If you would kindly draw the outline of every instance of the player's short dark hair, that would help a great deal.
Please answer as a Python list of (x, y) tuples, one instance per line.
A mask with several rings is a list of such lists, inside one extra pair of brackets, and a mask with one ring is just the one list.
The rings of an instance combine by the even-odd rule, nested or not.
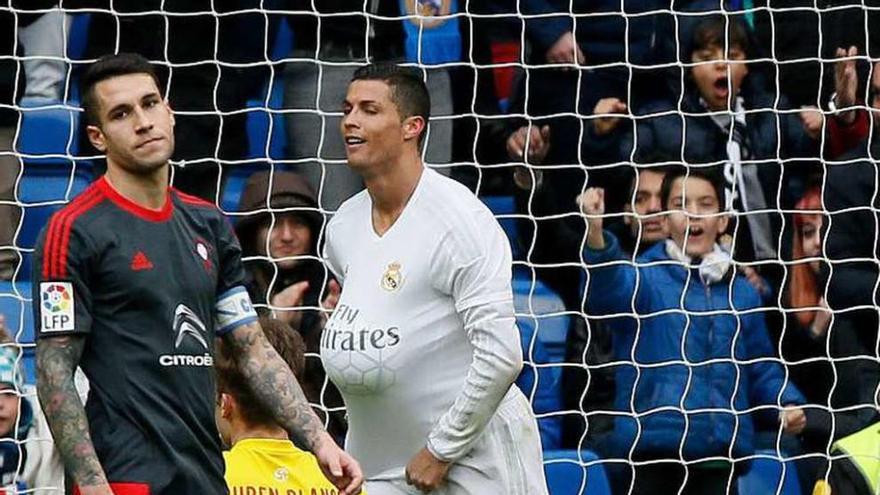
[(724, 182), (721, 175), (717, 167), (688, 167), (681, 165), (674, 165), (669, 167), (664, 177), (661, 187), (661, 198), (663, 210), (667, 210), (670, 198), (672, 187), (676, 180), (683, 177), (693, 178), (694, 177), (708, 181), (712, 186), (720, 207), (720, 211), (724, 211), (725, 207), (725, 201)]
[[(397, 107), (398, 111), (404, 119), (414, 116), (422, 117), (427, 125), (430, 115), (430, 96), (420, 71), (414, 68), (401, 66), (391, 63), (377, 63), (364, 66), (356, 70), (351, 80), (352, 82), (362, 80), (377, 80), (385, 82), (390, 88), (392, 101)], [(420, 144), (425, 133), (419, 136)]]
[[(235, 398), (242, 416), (247, 423), (255, 425), (265, 425), (275, 423), (273, 412), (266, 409), (255, 395), (237, 364), (236, 358), (225, 345), (221, 345), (215, 363), (218, 393), (227, 393)], [(305, 344), (301, 335), (287, 324), (279, 320), (265, 316), (260, 318), (260, 323), (267, 340), (291, 369), (298, 380), (302, 377), (305, 367)]]
[(716, 47), (724, 49), (738, 48), (744, 52), (748, 58), (750, 53), (751, 45), (748, 33), (744, 24), (740, 19), (733, 17), (726, 17), (716, 15), (704, 19), (695, 26), (691, 41), (691, 54), (699, 50)]
[(81, 79), (80, 84), (81, 104), (84, 111), (86, 125), (98, 125), (100, 121), (98, 113), (98, 104), (94, 89), (98, 83), (114, 77), (132, 74), (146, 74), (152, 77), (161, 95), (163, 94), (161, 84), (155, 68), (147, 59), (140, 55), (132, 53), (120, 53), (102, 57), (88, 67)]

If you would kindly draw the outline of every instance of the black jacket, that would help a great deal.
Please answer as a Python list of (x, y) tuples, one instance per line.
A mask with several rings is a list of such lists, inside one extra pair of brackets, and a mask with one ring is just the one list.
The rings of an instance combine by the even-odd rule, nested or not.
[(878, 338), (878, 279), (880, 271), (874, 262), (859, 260), (875, 259), (880, 247), (877, 209), (879, 205), (877, 180), (880, 176), (875, 156), (880, 158), (880, 143), (875, 143), (867, 152), (855, 152), (841, 158), (840, 164), (828, 163), (822, 199), (831, 221), (826, 217), (825, 237), (825, 257), (831, 262), (826, 264), (823, 277), (827, 282), (827, 302), (835, 314), (828, 333), (828, 352), (823, 352), (830, 360), (835, 372), (836, 384), (828, 399), (834, 414), (813, 408), (807, 411), (808, 421), (804, 436), (808, 443), (824, 450), (829, 439), (836, 440), (857, 431), (878, 420), (875, 395), (880, 385), (880, 364), (877, 360)]

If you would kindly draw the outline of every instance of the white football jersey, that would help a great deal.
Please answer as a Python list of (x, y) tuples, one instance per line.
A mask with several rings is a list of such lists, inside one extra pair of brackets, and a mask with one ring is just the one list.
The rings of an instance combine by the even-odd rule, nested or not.
[(403, 213), (381, 238), (373, 229), (371, 197), (364, 190), (346, 202), (328, 224), (325, 257), (343, 286), (340, 300), (321, 337), (321, 356), (328, 375), (342, 393), (348, 410), (349, 426), (347, 449), (359, 460), (368, 478), (399, 475), (413, 455), (426, 446), (443, 459), (454, 460), (465, 456), (502, 401), (519, 392), (509, 385), (522, 366), (522, 354), (514, 317), (511, 282), (511, 254), (508, 240), (491, 212), (465, 187), (426, 168)]

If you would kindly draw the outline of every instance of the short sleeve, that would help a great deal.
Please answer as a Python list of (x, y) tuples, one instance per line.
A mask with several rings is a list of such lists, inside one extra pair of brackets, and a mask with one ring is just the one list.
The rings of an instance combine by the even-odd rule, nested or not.
[(41, 338), (74, 334), (89, 334), (92, 326), (92, 260), (97, 254), (88, 241), (86, 236), (74, 227), (65, 229), (56, 219), (57, 215), (44, 229), (40, 235), (35, 249), (32, 270), (32, 295), (36, 338)]
[(230, 223), (225, 217), (218, 217), (219, 231), (217, 237), (217, 249), (219, 265), (218, 276), (217, 295), (225, 294), (231, 289), (245, 285), (246, 279), (246, 275), (242, 260), (242, 249)]

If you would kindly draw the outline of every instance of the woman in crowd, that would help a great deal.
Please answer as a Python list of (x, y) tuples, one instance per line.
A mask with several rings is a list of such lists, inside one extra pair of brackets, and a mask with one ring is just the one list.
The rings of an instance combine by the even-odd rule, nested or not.
[(325, 372), (317, 356), (320, 339), (328, 313), (335, 305), (341, 288), (326, 269), (317, 253), (319, 237), (323, 227), (323, 217), (318, 209), (315, 193), (303, 177), (291, 172), (277, 171), (256, 173), (248, 179), (240, 200), (239, 212), (251, 213), (240, 218), (235, 229), (242, 246), (243, 258), (250, 277), (249, 290), (251, 298), (263, 314), (268, 313), (299, 331), (305, 340), (307, 354), (304, 391), (320, 416), (329, 417), (328, 431), (338, 439), (345, 435), (345, 424), (342, 400), (333, 384), (325, 380)]

